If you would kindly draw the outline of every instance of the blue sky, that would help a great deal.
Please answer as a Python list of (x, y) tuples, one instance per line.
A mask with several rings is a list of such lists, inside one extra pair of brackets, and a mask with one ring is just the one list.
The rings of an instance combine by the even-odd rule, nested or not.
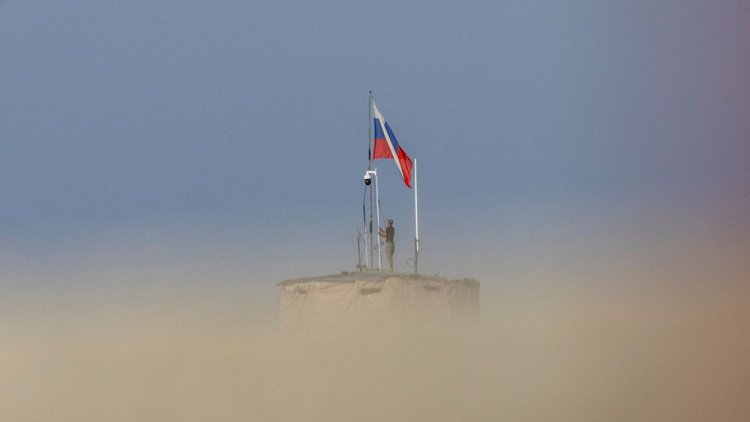
[[(227, 267), (226, 277), (271, 280), (354, 268), (354, 235), (361, 224), (362, 174), (366, 166), (367, 94), (370, 89), (404, 148), (419, 161), (424, 271), (451, 275), (525, 277), (541, 268), (564, 271), (611, 256), (639, 265), (647, 258), (632, 251), (658, 249), (665, 239), (689, 249), (696, 239), (710, 238), (730, 249), (747, 247), (750, 210), (750, 53), (750, 6), (744, 2), (496, 2), (396, 1), (366, 2), (128, 1), (0, 1), (0, 256), (13, 279), (34, 271), (80, 273), (89, 268), (151, 268), (191, 261), (202, 268)], [(398, 221), (402, 269), (411, 245), (411, 192), (403, 187), (391, 162), (379, 162), (384, 212)]]

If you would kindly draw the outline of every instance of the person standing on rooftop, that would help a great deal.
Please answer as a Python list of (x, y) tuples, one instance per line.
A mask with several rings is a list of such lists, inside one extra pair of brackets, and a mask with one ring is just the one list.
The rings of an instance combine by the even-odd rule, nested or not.
[(386, 229), (379, 228), (379, 235), (385, 239), (386, 245), (386, 253), (390, 272), (393, 272), (393, 265), (394, 243), (395, 229), (393, 226), (393, 220), (388, 218), (387, 223), (388, 225)]

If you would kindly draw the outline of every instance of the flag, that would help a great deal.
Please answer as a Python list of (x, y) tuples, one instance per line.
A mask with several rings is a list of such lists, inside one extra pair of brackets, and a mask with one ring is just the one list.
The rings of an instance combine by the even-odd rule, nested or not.
[(403, 148), (401, 148), (391, 128), (378, 109), (373, 101), (374, 125), (374, 140), (373, 159), (393, 158), (406, 186), (410, 188), (412, 164), (412, 161)]

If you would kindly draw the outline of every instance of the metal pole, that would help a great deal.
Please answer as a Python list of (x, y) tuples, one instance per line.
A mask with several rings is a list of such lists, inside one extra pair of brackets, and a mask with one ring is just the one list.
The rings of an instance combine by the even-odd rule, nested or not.
[(415, 275), (418, 275), (418, 269), (419, 247), (419, 233), (418, 210), (418, 186), (417, 165), (417, 161), (415, 157), (414, 162), (414, 199), (415, 221), (415, 231), (414, 254), (414, 267)]
[(364, 254), (365, 256), (365, 268), (369, 268), (369, 256), (368, 237), (366, 213), (366, 206), (364, 202), (364, 197), (363, 200), (363, 234), (364, 238), (363, 240), (365, 248)]
[(380, 211), (379, 192), (377, 171), (376, 167), (374, 171), (375, 179), (376, 201), (377, 226), (378, 232), (377, 238), (378, 252), (378, 271), (382, 271), (382, 256), (380, 244), (380, 235), (379, 237), (380, 229)]
[(358, 244), (360, 239), (364, 245), (365, 249), (364, 253), (365, 265), (363, 268), (361, 265), (361, 255), (360, 258), (360, 271), (369, 266), (368, 260), (368, 256), (369, 250), (367, 244), (367, 227), (366, 208), (366, 204), (365, 200), (366, 196), (366, 190), (363, 196), (363, 201), (362, 205), (363, 215), (363, 230), (362, 234), (358, 233)]
[(370, 193), (370, 209), (369, 228), (368, 226), (369, 234), (368, 244), (369, 248), (368, 269), (370, 269), (374, 266), (373, 255), (373, 248), (374, 244), (373, 239), (373, 223), (372, 218), (373, 214), (372, 205), (372, 198), (373, 194), (372, 190), (372, 186), (369, 187)]
[(362, 271), (362, 266), (361, 261), (362, 257), (361, 248), (361, 236), (358, 230), (357, 231), (357, 242), (358, 256), (358, 260), (357, 271), (360, 272)]
[(372, 162), (372, 147), (373, 149), (372, 140), (372, 127), (373, 123), (372, 112), (372, 90), (369, 91), (368, 108), (368, 170), (372, 169), (371, 168)]
[[(373, 146), (372, 133), (372, 90), (369, 91), (368, 108), (368, 170), (372, 170), (372, 150)], [(368, 187), (370, 195), (369, 234), (369, 253), (368, 270), (373, 261), (373, 226), (372, 222), (373, 214), (372, 204), (373, 198), (372, 185)]]

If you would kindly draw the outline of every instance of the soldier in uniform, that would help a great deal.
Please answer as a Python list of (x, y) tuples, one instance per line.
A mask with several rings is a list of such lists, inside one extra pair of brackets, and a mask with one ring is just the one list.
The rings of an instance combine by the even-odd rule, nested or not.
[(379, 228), (379, 235), (385, 239), (386, 245), (386, 253), (390, 272), (393, 272), (393, 264), (394, 244), (394, 240), (395, 230), (393, 226), (393, 220), (388, 218), (387, 223), (388, 225), (386, 229)]

